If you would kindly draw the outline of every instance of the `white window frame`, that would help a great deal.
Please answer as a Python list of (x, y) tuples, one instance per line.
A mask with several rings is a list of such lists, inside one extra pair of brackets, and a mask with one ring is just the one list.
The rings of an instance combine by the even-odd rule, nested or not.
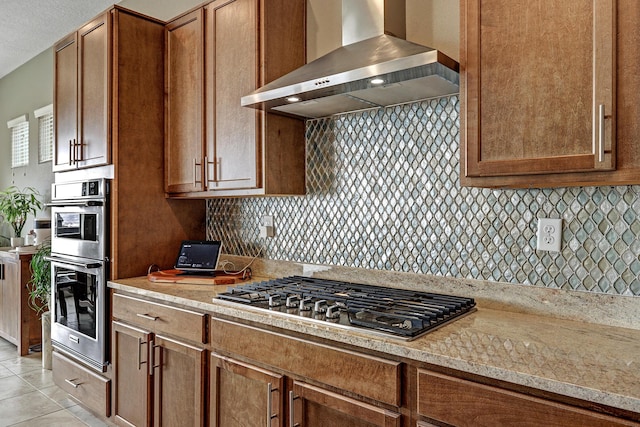
[(53, 157), (53, 144), (54, 140), (53, 129), (53, 104), (49, 104), (34, 111), (34, 115), (38, 120), (38, 162), (41, 163), (52, 161)]
[(25, 114), (7, 122), (7, 126), (11, 131), (11, 168), (23, 167), (29, 165), (29, 123), (27, 119), (27, 115)]

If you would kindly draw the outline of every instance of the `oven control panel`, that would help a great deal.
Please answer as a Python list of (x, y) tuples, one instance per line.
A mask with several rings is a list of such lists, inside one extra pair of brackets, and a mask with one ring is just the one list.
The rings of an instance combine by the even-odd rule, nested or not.
[(52, 184), (52, 200), (62, 200), (93, 199), (103, 199), (107, 197), (108, 193), (108, 180), (100, 178), (101, 179), (96, 179), (80, 181), (66, 182), (56, 183)]
[(82, 196), (99, 196), (100, 186), (99, 187), (100, 182), (96, 180), (91, 180), (93, 181), (88, 181), (82, 182)]

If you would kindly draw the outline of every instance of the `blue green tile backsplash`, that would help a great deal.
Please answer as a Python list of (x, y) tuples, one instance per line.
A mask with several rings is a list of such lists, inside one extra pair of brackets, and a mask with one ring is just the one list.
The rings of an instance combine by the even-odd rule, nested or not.
[[(263, 258), (315, 264), (325, 264), (486, 280), (612, 294), (640, 296), (640, 186), (584, 187), (545, 189), (499, 190), (461, 187), (459, 183), (459, 97), (454, 96), (376, 110), (370, 110), (306, 122), (307, 162), (307, 196), (213, 199), (208, 201), (207, 237), (224, 241), (225, 253), (251, 257), (261, 249)], [(537, 219), (541, 217), (563, 218), (562, 249), (560, 253), (536, 251)], [(259, 222), (262, 215), (273, 215), (276, 235), (270, 239), (259, 238)]]

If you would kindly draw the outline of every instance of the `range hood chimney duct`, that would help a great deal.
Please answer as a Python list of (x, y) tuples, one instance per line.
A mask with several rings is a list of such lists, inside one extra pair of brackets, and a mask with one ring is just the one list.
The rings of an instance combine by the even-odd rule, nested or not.
[(406, 9), (405, 0), (342, 0), (342, 36), (343, 46), (271, 82), (241, 99), (241, 105), (301, 119), (324, 117), (342, 113), (387, 106), (459, 93), (459, 63), (434, 49), (406, 41)]

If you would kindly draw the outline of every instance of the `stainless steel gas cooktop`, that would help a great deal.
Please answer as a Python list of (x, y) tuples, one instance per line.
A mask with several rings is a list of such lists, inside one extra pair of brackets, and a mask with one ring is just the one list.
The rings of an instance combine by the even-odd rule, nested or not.
[(329, 322), (343, 327), (354, 328), (407, 340), (412, 340), (459, 317), (475, 310), (475, 301), (471, 298), (459, 297), (401, 289), (297, 276), (283, 278), (233, 287), (216, 297), (219, 299), (251, 306), (290, 316), (298, 316), (321, 322)]

